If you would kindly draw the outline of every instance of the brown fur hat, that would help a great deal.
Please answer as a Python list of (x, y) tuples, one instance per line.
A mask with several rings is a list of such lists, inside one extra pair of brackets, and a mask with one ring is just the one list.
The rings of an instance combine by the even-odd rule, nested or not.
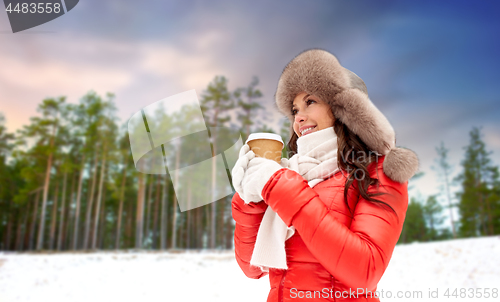
[(294, 118), (291, 113), (294, 98), (300, 93), (304, 92), (318, 97), (329, 104), (334, 115), (361, 139), (370, 149), (386, 156), (383, 165), (384, 173), (393, 180), (403, 183), (413, 176), (418, 169), (418, 159), (415, 153), (408, 149), (395, 147), (395, 131), (387, 119), (375, 106), (369, 98), (365, 84), (362, 79), (352, 72), (341, 66), (335, 55), (320, 49), (313, 49), (302, 52), (297, 56), (285, 67), (279, 80), (275, 98), (278, 109), (289, 118), (293, 125)]

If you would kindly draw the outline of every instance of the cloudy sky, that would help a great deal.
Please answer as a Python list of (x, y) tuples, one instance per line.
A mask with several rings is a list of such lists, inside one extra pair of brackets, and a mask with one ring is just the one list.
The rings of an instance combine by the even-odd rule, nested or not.
[(46, 97), (67, 96), (68, 102), (74, 103), (90, 89), (102, 95), (109, 91), (115, 93), (121, 121), (125, 123), (132, 114), (151, 103), (186, 90), (195, 89), (199, 96), (215, 75), (227, 76), (230, 90), (249, 84), (253, 75), (259, 77), (261, 90), (265, 96), (260, 100), (273, 114), (275, 128), (282, 118), (273, 107), (273, 97), (278, 79), (286, 63), (303, 50), (311, 48), (323, 48), (335, 54), (343, 66), (355, 72), (365, 81), (372, 101), (387, 117), (396, 131), (398, 145), (410, 148), (418, 154), (425, 177), (413, 183), (424, 196), (438, 192), (436, 175), (430, 167), (436, 157), (435, 147), (443, 141), (450, 150), (451, 162), (459, 173), (464, 147), (468, 142), (472, 126), (482, 127), (483, 137), (495, 163), (500, 165), (500, 100), (499, 96), (500, 42), (498, 35), (500, 27), (500, 5), (498, 1), (371, 1), (314, 0), (310, 1), (234, 1), (226, 0), (204, 1), (175, 1), (83, 0), (69, 13), (53, 21), (12, 35), (6, 12), (0, 12), (0, 110), (5, 116), (8, 129), (14, 131), (29, 122), (29, 117), (36, 115), (36, 106)]

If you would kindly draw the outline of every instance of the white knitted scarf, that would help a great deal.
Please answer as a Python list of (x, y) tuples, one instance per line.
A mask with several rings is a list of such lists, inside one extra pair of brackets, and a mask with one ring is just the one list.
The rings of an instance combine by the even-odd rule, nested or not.
[[(297, 142), (298, 152), (289, 161), (289, 169), (296, 171), (308, 181), (308, 184), (311, 188), (337, 172), (338, 171), (337, 160), (337, 137), (332, 126), (298, 138)], [(291, 237), (296, 229), (292, 226), (288, 228), (281, 218), (268, 206), (260, 225), (250, 263), (252, 265), (260, 267), (264, 272), (268, 272), (270, 268), (287, 269), (286, 253), (285, 248), (285, 241)]]

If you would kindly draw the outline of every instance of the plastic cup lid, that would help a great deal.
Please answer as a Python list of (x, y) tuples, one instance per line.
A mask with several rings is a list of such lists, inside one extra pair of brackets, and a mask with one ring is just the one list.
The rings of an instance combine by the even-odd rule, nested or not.
[(272, 133), (251, 133), (245, 143), (247, 143), (252, 140), (261, 139), (268, 139), (275, 140), (280, 142), (284, 145), (283, 141), (280, 135)]

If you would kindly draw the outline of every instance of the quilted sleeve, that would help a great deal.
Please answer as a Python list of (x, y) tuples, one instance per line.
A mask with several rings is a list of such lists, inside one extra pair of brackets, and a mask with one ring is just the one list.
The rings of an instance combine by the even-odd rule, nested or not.
[(265, 212), (268, 206), (265, 202), (253, 203), (245, 204), (237, 192), (235, 193), (232, 199), (232, 216), (236, 223), (234, 234), (235, 257), (240, 267), (246, 276), (253, 279), (258, 279), (268, 274), (261, 271), (259, 267), (249, 265), (253, 251), (259, 227)]
[(331, 214), (315, 192), (299, 174), (290, 170), (280, 170), (273, 175), (264, 188), (262, 192), (264, 199), (289, 227), (293, 225), (300, 234), (306, 245), (311, 252), (317, 259), (335, 278), (351, 288), (363, 288), (374, 289), (385, 271), (401, 232), (408, 204), (407, 183), (399, 183), (392, 180), (379, 170), (377, 174), (369, 174), (379, 179), (380, 184), (378, 189), (374, 186), (370, 186), (368, 193), (381, 192), (388, 193), (375, 198), (385, 202), (394, 209), (395, 213), (386, 207), (367, 201), (360, 197), (355, 207), (351, 224), (349, 228), (339, 221)]

